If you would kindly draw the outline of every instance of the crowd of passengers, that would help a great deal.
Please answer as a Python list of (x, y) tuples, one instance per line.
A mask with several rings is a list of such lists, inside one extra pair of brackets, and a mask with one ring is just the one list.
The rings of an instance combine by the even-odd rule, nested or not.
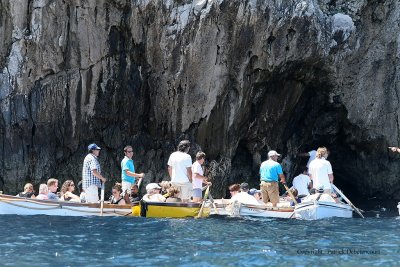
[[(146, 185), (146, 193), (142, 199), (148, 202), (201, 202), (203, 198), (203, 190), (211, 184), (204, 174), (203, 167), (206, 155), (203, 151), (196, 152), (196, 158), (194, 162), (189, 154), (190, 144), (189, 140), (184, 140), (179, 143), (177, 151), (173, 152), (168, 159), (168, 171), (171, 181), (164, 181), (159, 184), (151, 183)], [(82, 179), (80, 183), (79, 197), (76, 193), (76, 186), (73, 180), (64, 181), (58, 193), (58, 179), (50, 178), (46, 184), (40, 184), (38, 195), (35, 196), (32, 183), (25, 184), (24, 191), (17, 196), (35, 198), (43, 200), (67, 201), (89, 203), (97, 203), (99, 199), (99, 189), (107, 180), (101, 173), (100, 164), (98, 160), (101, 148), (95, 144), (89, 144), (88, 153), (83, 162)], [(255, 188), (249, 189), (248, 183), (234, 184), (229, 187), (231, 195), (231, 202), (236, 201), (245, 204), (257, 205), (270, 204), (275, 207), (279, 200), (278, 180), (286, 186), (286, 180), (281, 167), (277, 161), (280, 156), (276, 151), (268, 151), (268, 159), (262, 163), (260, 169), (260, 190)], [(289, 190), (292, 194), (287, 199), (293, 205), (300, 202), (300, 197), (308, 195), (312, 185), (322, 185), (323, 192), (330, 193), (330, 185), (333, 181), (333, 176), (330, 165), (326, 159), (329, 153), (327, 149), (323, 147), (315, 151), (308, 152), (310, 168), (316, 169), (313, 173), (321, 174), (321, 169), (326, 172), (322, 180), (315, 174), (313, 174), (314, 179), (310, 179), (307, 166), (293, 181), (293, 188)], [(112, 188), (111, 204), (122, 205), (141, 200), (139, 188), (145, 173), (137, 173), (134, 166), (132, 146), (125, 146), (124, 151), (124, 157), (121, 163), (121, 183), (116, 183)], [(312, 168), (313, 164), (322, 167)]]

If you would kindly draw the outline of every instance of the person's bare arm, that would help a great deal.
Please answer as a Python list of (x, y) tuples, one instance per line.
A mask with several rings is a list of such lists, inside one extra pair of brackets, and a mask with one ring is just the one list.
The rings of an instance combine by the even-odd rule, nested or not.
[(172, 167), (170, 166), (168, 166), (168, 172), (171, 179), (172, 177)]
[(190, 182), (192, 182), (192, 172), (191, 167), (187, 167), (187, 172), (189, 179)]
[(142, 178), (144, 177), (144, 173), (135, 173), (128, 170), (124, 170), (126, 174), (127, 175), (133, 177)]
[(105, 182), (108, 180), (102, 176), (97, 170), (98, 169), (93, 169), (95, 170), (92, 170), (93, 175), (95, 176), (104, 182)]
[(310, 156), (308, 152), (304, 153), (298, 153), (297, 156), (300, 157), (309, 157)]
[(333, 183), (334, 178), (333, 174), (328, 174), (328, 176), (331, 184), (332, 183)]
[(286, 183), (286, 179), (284, 175), (285, 174), (279, 174), (280, 181), (283, 185), (284, 184)]

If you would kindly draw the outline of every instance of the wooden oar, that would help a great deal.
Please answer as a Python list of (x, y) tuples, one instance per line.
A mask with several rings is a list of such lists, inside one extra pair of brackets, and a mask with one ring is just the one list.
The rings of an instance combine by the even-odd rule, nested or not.
[(360, 215), (363, 219), (364, 217), (358, 208), (354, 206), (352, 202), (333, 184), (331, 184), (331, 186), (346, 202)]
[(296, 206), (298, 203), (292, 192), (284, 182), (283, 184), (284, 186), (289, 195), (293, 201)]
[(105, 184), (106, 183), (102, 182), (101, 189), (101, 203), (100, 212), (100, 216), (103, 216), (104, 200), (104, 198)]
[(203, 210), (207, 199), (209, 194), (209, 186), (207, 186), (207, 188), (205, 192), (202, 204), (200, 208), (200, 210), (197, 216), (195, 217), (196, 219), (202, 217)]
[(209, 194), (209, 198), (211, 202), (213, 207), (216, 214), (220, 214), (219, 213), (216, 206), (215, 202), (210, 192)]

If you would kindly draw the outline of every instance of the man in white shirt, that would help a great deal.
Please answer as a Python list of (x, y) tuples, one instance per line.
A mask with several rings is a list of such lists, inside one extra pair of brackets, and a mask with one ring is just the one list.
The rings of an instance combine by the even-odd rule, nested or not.
[(203, 171), (202, 165), (204, 164), (206, 154), (204, 152), (200, 151), (196, 153), (196, 160), (192, 165), (192, 174), (193, 180), (192, 178), (193, 192), (193, 202), (201, 202), (202, 200), (202, 187), (203, 183), (208, 183)]
[(184, 140), (179, 143), (178, 147), (178, 151), (172, 153), (169, 158), (168, 163), (168, 172), (171, 179), (171, 184), (176, 187), (177, 187), (180, 193), (180, 197), (184, 203), (190, 200), (192, 188), (192, 173), (191, 169), (192, 165), (192, 161), (191, 157), (188, 153), (190, 148), (190, 143), (188, 140)]
[(316, 158), (310, 164), (309, 170), (309, 174), (313, 184), (313, 188), (318, 189), (323, 187), (325, 193), (331, 194), (331, 183), (333, 183), (334, 178), (331, 164), (326, 159), (328, 155), (327, 149), (324, 147), (320, 147), (317, 151)]
[(293, 179), (293, 188), (297, 189), (299, 198), (301, 196), (308, 196), (309, 194), (309, 190), (311, 187), (311, 181), (309, 176), (308, 175), (308, 168), (303, 166), (302, 173), (297, 176)]

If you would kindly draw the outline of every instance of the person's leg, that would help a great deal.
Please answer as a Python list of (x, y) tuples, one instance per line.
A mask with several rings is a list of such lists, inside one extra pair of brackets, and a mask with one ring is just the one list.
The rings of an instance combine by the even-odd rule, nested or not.
[(124, 196), (126, 192), (130, 195), (131, 189), (132, 184), (131, 183), (126, 181), (122, 181), (121, 185), (122, 189), (122, 195)]
[(196, 189), (193, 189), (193, 202), (198, 202), (198, 203), (202, 201), (202, 189), (198, 188), (194, 188)]
[(192, 195), (192, 184), (190, 183), (184, 183), (182, 184), (181, 185), (181, 196), (182, 202), (189, 202), (190, 199)]
[(86, 200), (87, 203), (97, 203), (99, 200), (98, 191), (98, 187), (94, 185), (92, 185), (87, 188), (85, 188)]
[(268, 194), (271, 202), (274, 207), (276, 207), (279, 202), (279, 187), (278, 182), (271, 182), (273, 183), (269, 183), (268, 190)]
[(269, 198), (267, 190), (267, 183), (265, 182), (261, 182), (260, 187), (261, 192), (262, 196), (262, 202), (263, 200), (264, 204), (267, 204), (269, 202)]

